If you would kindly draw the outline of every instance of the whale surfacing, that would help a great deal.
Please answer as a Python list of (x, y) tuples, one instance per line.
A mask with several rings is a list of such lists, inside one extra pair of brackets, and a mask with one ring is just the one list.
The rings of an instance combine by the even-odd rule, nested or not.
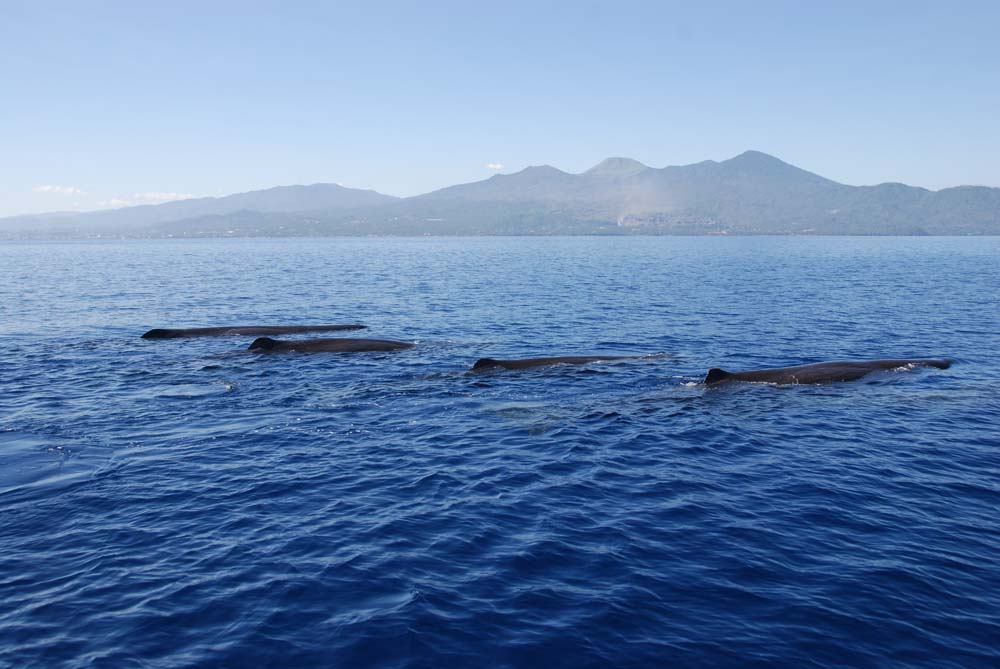
[(170, 329), (158, 328), (150, 330), (141, 336), (145, 339), (168, 339), (194, 337), (233, 336), (259, 336), (288, 334), (310, 332), (339, 331), (364, 329), (368, 326), (357, 324), (347, 324), (345, 325), (312, 325), (290, 326), (234, 326)]
[(262, 352), (354, 352), (377, 351), (391, 351), (407, 349), (414, 347), (412, 343), (389, 340), (342, 338), (326, 338), (306, 340), (277, 340), (266, 337), (260, 337), (251, 343), (247, 350)]
[(786, 385), (805, 384), (815, 384), (857, 380), (875, 371), (917, 367), (932, 367), (945, 370), (952, 364), (950, 359), (882, 359), (865, 361), (838, 361), (742, 372), (730, 372), (717, 368), (710, 369), (703, 382), (707, 385), (737, 381)]
[(489, 358), (482, 358), (476, 361), (470, 371), (479, 372), (501, 369), (518, 370), (560, 364), (572, 364), (576, 365), (594, 362), (627, 359), (648, 356), (565, 356), (561, 357), (550, 357), (502, 360)]

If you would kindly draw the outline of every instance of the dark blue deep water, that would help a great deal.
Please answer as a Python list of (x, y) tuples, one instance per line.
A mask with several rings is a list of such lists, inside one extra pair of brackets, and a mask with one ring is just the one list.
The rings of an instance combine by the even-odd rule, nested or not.
[[(235, 240), (4, 244), (0, 258), (0, 667), (997, 667), (1000, 655), (1000, 238), (425, 238), (415, 239)], [(258, 355), (243, 351), (251, 338), (145, 341), (138, 336), (153, 326), (366, 322), (369, 336), (417, 341), (416, 349), (392, 353)], [(734, 370), (836, 359), (952, 356), (952, 369), (886, 372), (855, 383), (793, 387), (750, 385), (708, 389), (697, 382), (712, 365)], [(478, 356), (660, 353), (669, 357), (481, 375), (464, 372)]]

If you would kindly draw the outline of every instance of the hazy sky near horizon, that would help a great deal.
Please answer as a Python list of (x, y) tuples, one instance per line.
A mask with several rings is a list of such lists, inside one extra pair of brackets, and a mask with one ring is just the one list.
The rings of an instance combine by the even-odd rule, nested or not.
[(896, 181), (937, 189), (962, 184), (1000, 185), (1000, 2), (735, 2), (703, 3), (635, 2), (45, 2), (0, 0), (0, 215), (153, 203), (181, 196), (217, 195), (296, 183), (334, 182), (406, 196), (543, 163), (579, 173), (608, 156), (628, 156), (655, 167), (731, 157), (753, 148), (838, 181), (857, 185)]

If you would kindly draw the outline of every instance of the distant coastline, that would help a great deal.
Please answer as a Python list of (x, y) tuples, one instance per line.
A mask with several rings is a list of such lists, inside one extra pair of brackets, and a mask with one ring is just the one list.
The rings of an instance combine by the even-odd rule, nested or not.
[(722, 162), (705, 161), (686, 166), (653, 168), (627, 158), (609, 158), (584, 173), (572, 174), (544, 165), (407, 198), (329, 184), (279, 187), (215, 198), (201, 198), (94, 212), (27, 215), (0, 219), (0, 239), (197, 238), (259, 237), (458, 236), (633, 236), (770, 235), (975, 236), (1000, 234), (1000, 187), (962, 186), (935, 191), (891, 182), (874, 186), (849, 186), (825, 178), (753, 150)]

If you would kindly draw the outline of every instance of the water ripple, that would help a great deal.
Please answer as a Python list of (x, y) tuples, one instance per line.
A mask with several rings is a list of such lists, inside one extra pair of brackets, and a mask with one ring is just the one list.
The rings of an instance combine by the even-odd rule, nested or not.
[[(1000, 664), (1000, 526), (1000, 394), (999, 243), (994, 239), (620, 239), (253, 240), (11, 244), (0, 246), (0, 381), (4, 402), (0, 415), (0, 666), (217, 667), (263, 666), (842, 667), (985, 667)], [(365, 321), (373, 336), (418, 341), (412, 351), (335, 356), (247, 354), (245, 338), (149, 342), (137, 335), (155, 325), (339, 321)], [(743, 368), (885, 355), (954, 357), (953, 369), (884, 373), (858, 383), (803, 387), (747, 386), (707, 389), (698, 383), (709, 367)], [(466, 373), (477, 357), (660, 353), (675, 356), (491, 374)]]

